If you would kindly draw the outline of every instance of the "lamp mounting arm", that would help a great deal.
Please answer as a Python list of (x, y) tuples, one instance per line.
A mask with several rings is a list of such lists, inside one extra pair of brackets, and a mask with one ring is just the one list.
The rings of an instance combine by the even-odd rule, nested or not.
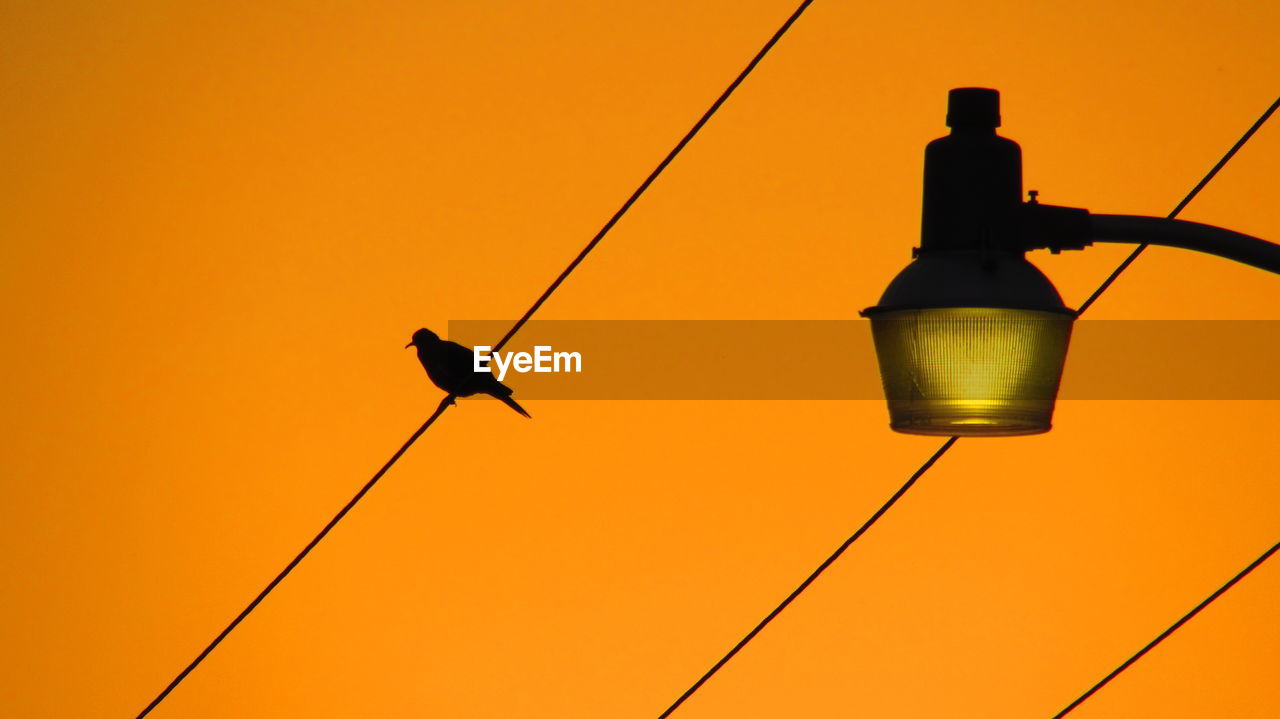
[(1014, 238), (1012, 249), (1022, 251), (1048, 249), (1055, 254), (1063, 250), (1081, 250), (1095, 242), (1149, 244), (1193, 250), (1233, 260), (1274, 273), (1280, 273), (1280, 246), (1256, 237), (1210, 225), (1168, 218), (1130, 215), (1092, 214), (1083, 209), (1039, 204), (1033, 201), (1020, 205), (1009, 237)]
[(1194, 250), (1223, 257), (1274, 273), (1280, 273), (1280, 246), (1256, 237), (1210, 225), (1168, 218), (1127, 215), (1094, 214), (1090, 216), (1091, 238), (1097, 242), (1120, 243), (1142, 243)]

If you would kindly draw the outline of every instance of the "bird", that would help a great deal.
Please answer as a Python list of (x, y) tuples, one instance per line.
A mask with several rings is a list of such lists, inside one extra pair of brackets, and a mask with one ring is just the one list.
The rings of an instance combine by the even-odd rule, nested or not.
[(513, 390), (503, 384), (488, 371), (475, 372), (472, 350), (453, 342), (441, 339), (430, 330), (423, 328), (416, 331), (405, 348), (416, 347), (417, 355), (431, 381), (439, 388), (454, 396), (467, 397), (480, 393), (489, 395), (499, 400), (526, 418), (531, 416), (511, 397)]

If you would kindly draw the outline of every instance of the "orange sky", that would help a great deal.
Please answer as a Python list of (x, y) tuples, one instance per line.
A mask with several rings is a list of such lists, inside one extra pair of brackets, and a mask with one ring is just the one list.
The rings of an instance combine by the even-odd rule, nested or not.
[[(237, 613), (430, 412), (439, 396), (404, 345), (413, 329), (459, 319), (514, 319), (603, 222), (791, 11), (792, 2), (727, 0), (612, 2), (8, 3), (0, 23), (3, 280), (3, 481), (0, 485), (0, 716), (132, 717)], [(890, 433), (882, 402), (527, 402), (532, 422), (493, 402), (460, 401), (304, 564), (155, 712), (154, 717), (655, 717), (877, 507), (940, 442)], [(1280, 5), (1270, 2), (818, 2), (539, 316), (548, 319), (843, 319), (875, 301), (917, 240), (923, 144), (942, 133), (946, 89), (975, 84), (1002, 90), (1004, 133), (1023, 144), (1027, 183), (1048, 203), (1164, 215), (1278, 94)], [(1047, 436), (961, 441), (888, 517), (676, 715), (680, 717), (1049, 717), (1280, 537), (1280, 491), (1271, 454), (1279, 424), (1275, 402), (1068, 401)], [(1280, 562), (1271, 561), (1073, 715), (1081, 717), (1273, 717), (1280, 713)], [(1280, 318), (1280, 280), (1210, 256), (1154, 248), (1089, 312), (1093, 318)], [(1182, 215), (1279, 241), (1280, 125), (1273, 121)], [(1124, 246), (1034, 258), (1075, 306), (1127, 252)]]

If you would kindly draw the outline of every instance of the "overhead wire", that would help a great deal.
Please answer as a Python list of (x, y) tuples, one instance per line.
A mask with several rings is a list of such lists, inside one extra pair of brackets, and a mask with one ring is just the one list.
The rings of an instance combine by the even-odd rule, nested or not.
[[(1220, 596), (1228, 589), (1252, 571), (1280, 548), (1279, 542), (1261, 556), (1140, 650), (1053, 717), (1059, 719), (1069, 713), (1147, 653)], [(1279, 96), (1258, 118), (1197, 184), (1168, 215), (1169, 220), (1178, 216), (1181, 212), (1255, 134), (1280, 107)], [(1127, 269), (1149, 245), (1145, 243), (1135, 248), (1085, 301), (1078, 312), (1083, 312)]]
[[(495, 353), (504, 347), (599, 244), (609, 232), (716, 113), (814, 0), (804, 0), (757, 52), (732, 81), (583, 248), (496, 344), (491, 351)], [(356, 505), (403, 455), (432, 425), (454, 401), (454, 395), (447, 395), (430, 416), (315, 536), (217, 636), (136, 716), (141, 719), (151, 713), (185, 678), (192, 673), (233, 630), (257, 608), (261, 603)]]
[(873, 526), (917, 481), (927, 471), (958, 441), (958, 437), (951, 437), (936, 450), (884, 504), (832, 553), (794, 590), (776, 607), (664, 711), (659, 715), (659, 719), (666, 719), (699, 689), (803, 592), (855, 542)]
[(202, 651), (138, 714), (139, 718), (147, 716), (154, 709), (250, 614), (262, 602), (356, 505), (422, 434), (441, 416), (454, 397), (450, 395), (443, 398), (433, 413), (360, 489), (308, 543)]
[(1061, 711), (1054, 715), (1052, 719), (1061, 719), (1088, 699), (1180, 628), (1269, 558), (1280, 548), (1280, 541), (1266, 551), (1169, 627), (1077, 698)]
[[(1271, 117), (1280, 106), (1280, 98), (1277, 98), (1195, 186), (1174, 208), (1167, 216), (1168, 220), (1176, 218), (1182, 211)], [(1137, 246), (1084, 301), (1077, 311), (1077, 316), (1088, 309), (1148, 247), (1148, 242)]]

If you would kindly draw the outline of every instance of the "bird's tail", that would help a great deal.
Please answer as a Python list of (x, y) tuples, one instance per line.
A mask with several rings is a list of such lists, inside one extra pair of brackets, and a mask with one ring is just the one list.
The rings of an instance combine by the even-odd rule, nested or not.
[(531, 418), (528, 412), (523, 408), (514, 400), (510, 396), (510, 389), (507, 394), (495, 393), (493, 396), (520, 414), (527, 418)]

